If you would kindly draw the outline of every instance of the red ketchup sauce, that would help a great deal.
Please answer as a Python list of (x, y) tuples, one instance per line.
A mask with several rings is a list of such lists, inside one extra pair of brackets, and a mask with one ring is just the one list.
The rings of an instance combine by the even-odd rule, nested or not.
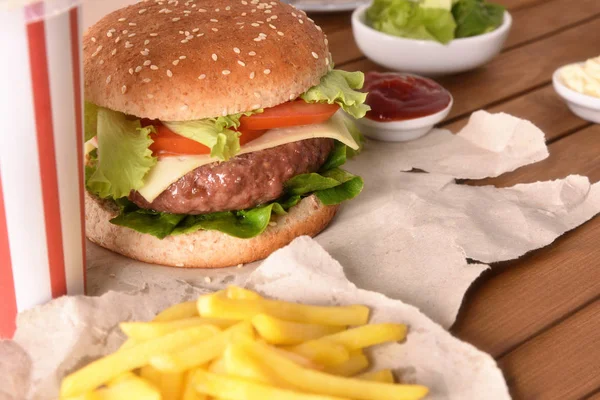
[(390, 73), (368, 72), (366, 76), (363, 91), (368, 92), (366, 103), (372, 108), (365, 116), (372, 120), (384, 122), (407, 120), (431, 115), (441, 111), (447, 107), (451, 100), (449, 92), (433, 80), (409, 74), (399, 73)]

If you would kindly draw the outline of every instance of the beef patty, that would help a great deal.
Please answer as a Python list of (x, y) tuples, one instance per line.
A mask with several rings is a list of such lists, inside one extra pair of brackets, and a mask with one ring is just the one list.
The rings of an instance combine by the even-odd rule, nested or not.
[(171, 185), (152, 202), (148, 202), (136, 191), (131, 192), (129, 199), (141, 208), (176, 214), (201, 214), (221, 211), (238, 210), (249, 208), (277, 199), (283, 194), (283, 186), (286, 181), (299, 174), (315, 172), (323, 165), (334, 146), (334, 140), (330, 139), (317, 138), (290, 143), (256, 152), (239, 155), (225, 162), (217, 162), (199, 167), (185, 175)]

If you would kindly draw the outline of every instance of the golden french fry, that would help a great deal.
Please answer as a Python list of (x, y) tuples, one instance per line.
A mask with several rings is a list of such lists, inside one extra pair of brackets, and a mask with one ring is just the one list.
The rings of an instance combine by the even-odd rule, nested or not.
[(212, 361), (209, 365), (208, 370), (209, 372), (217, 374), (226, 374), (226, 370), (225, 363), (223, 356), (220, 356)]
[(325, 370), (325, 372), (335, 375), (348, 377), (355, 375), (369, 367), (369, 362), (367, 358), (362, 351), (358, 350), (350, 352), (350, 356), (349, 360), (341, 364), (333, 366), (327, 367)]
[(361, 325), (367, 323), (369, 312), (367, 307), (359, 305), (337, 307), (313, 306), (266, 299), (249, 299), (241, 300), (231, 299), (222, 293), (216, 293), (212, 295), (203, 296), (198, 299), (198, 309), (201, 316), (239, 320), (248, 320), (259, 314), (268, 314), (275, 317), (295, 322), (338, 326), (355, 325)]
[(348, 361), (350, 357), (349, 350), (343, 345), (332, 342), (327, 342), (319, 340), (313, 340), (296, 346), (283, 348), (287, 351), (304, 357), (317, 364), (324, 366), (331, 366), (340, 364)]
[(219, 398), (242, 400), (262, 400), (266, 399), (289, 400), (342, 400), (338, 397), (334, 397), (311, 394), (306, 394), (270, 386), (224, 375), (218, 375), (203, 371), (196, 371), (192, 379), (196, 384), (197, 391)]
[(164, 310), (155, 316), (153, 321), (160, 322), (164, 322), (193, 317), (198, 316), (198, 310), (196, 305), (196, 301), (190, 301), (174, 305)]
[(125, 322), (120, 324), (120, 328), (128, 337), (138, 341), (143, 341), (159, 337), (178, 330), (205, 325), (213, 325), (222, 328), (227, 328), (235, 324), (235, 321), (213, 318), (192, 317), (172, 321), (162, 322)]
[[(196, 390), (194, 382), (192, 378), (194, 373), (196, 369), (188, 371), (185, 375), (185, 379), (184, 388), (181, 400), (207, 400), (207, 395), (200, 393)], [(162, 400), (167, 400), (166, 398)]]
[(287, 321), (264, 314), (258, 314), (252, 318), (252, 323), (254, 327), (263, 338), (272, 344), (279, 345), (292, 345), (301, 343), (310, 340), (333, 334), (342, 331), (345, 327), (337, 326), (332, 326), (300, 323)]
[(262, 296), (255, 292), (250, 290), (235, 286), (229, 286), (225, 291), (227, 297), (231, 299), (242, 300), (253, 299), (251, 300), (262, 299)]
[(238, 344), (231, 344), (226, 347), (223, 356), (223, 358), (226, 374), (232, 376), (270, 385), (281, 387), (285, 387), (285, 382), (282, 382), (267, 369), (262, 368), (261, 364), (256, 362), (248, 353), (243, 351)]
[(417, 400), (427, 396), (428, 390), (425, 386), (415, 385), (390, 384), (336, 376), (302, 367), (282, 356), (267, 345), (256, 342), (245, 341), (239, 345), (262, 364), (264, 368), (269, 368), (272, 373), (277, 374), (280, 378), (298, 389), (313, 393), (322, 393), (327, 395), (351, 398), (359, 400)]
[(391, 383), (391, 384), (395, 383), (395, 379), (393, 374), (391, 370), (387, 369), (384, 369), (379, 371), (369, 372), (355, 376), (355, 378), (363, 380), (379, 382), (386, 383)]
[[(319, 370), (323, 370), (323, 366), (314, 362), (307, 358), (303, 356), (286, 350), (281, 348), (273, 347), (277, 352), (292, 361), (299, 365), (307, 368)], [(345, 353), (348, 351), (344, 349)]]
[(149, 365), (144, 365), (146, 366), (141, 367), (139, 373), (141, 378), (144, 379), (154, 385), (159, 391), (162, 383), (162, 375), (160, 371)]
[(182, 394), (184, 382), (184, 373), (161, 373), (161, 384), (160, 391), (162, 395), (162, 399), (169, 400), (179, 400)]
[(159, 354), (176, 351), (215, 335), (219, 328), (209, 325), (203, 326), (185, 329), (154, 339), (141, 343), (133, 347), (122, 350), (95, 361), (66, 377), (63, 381), (61, 387), (61, 396), (75, 396), (94, 389), (108, 382), (121, 374), (147, 365), (150, 359)]
[(117, 384), (125, 380), (133, 378), (137, 378), (137, 376), (133, 373), (128, 371), (121, 374), (116, 377), (108, 382), (109, 386)]
[(64, 400), (129, 400), (134, 399), (161, 400), (161, 394), (154, 386), (144, 380), (139, 378), (134, 375), (134, 376), (123, 379), (118, 382), (107, 387), (103, 388), (74, 397), (65, 397)]
[(405, 339), (407, 330), (406, 325), (400, 324), (383, 323), (379, 324), (370, 324), (346, 330), (314, 340), (306, 342), (291, 348), (293, 352), (301, 351), (305, 347), (311, 347), (315, 342), (328, 343), (334, 343), (342, 345), (349, 350), (357, 350), (387, 342), (396, 342)]
[(150, 358), (150, 364), (162, 372), (171, 372), (169, 373), (183, 372), (209, 362), (218, 357), (222, 354), (229, 338), (238, 335), (241, 337), (253, 337), (253, 329), (249, 322), (243, 322), (235, 325), (220, 333), (192, 346), (177, 351), (171, 352), (165, 351)]

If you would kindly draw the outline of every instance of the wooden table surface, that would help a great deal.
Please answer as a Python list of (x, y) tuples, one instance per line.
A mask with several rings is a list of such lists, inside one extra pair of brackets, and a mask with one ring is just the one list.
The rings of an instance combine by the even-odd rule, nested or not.
[[(550, 246), (531, 253), (518, 260), (494, 265), (476, 281), (467, 294), (452, 333), (494, 356), (502, 369), (514, 399), (600, 399), (600, 217), (561, 237)], [(438, 79), (454, 96), (455, 104), (451, 114), (442, 125), (453, 130), (463, 127), (472, 111), (483, 109), (493, 112), (505, 112), (531, 121), (545, 132), (550, 153), (549, 159), (493, 179), (468, 183), (475, 184), (492, 184), (500, 187), (565, 177), (570, 174), (587, 175), (593, 183), (600, 180), (600, 125), (593, 125), (573, 115), (553, 90), (551, 80), (552, 72), (562, 65), (600, 55), (600, 0), (495, 0), (510, 9), (514, 20), (513, 27), (502, 53), (483, 68), (467, 73)], [(330, 48), (337, 68), (348, 70), (385, 70), (364, 57), (353, 40), (349, 13), (311, 14), (328, 35)]]

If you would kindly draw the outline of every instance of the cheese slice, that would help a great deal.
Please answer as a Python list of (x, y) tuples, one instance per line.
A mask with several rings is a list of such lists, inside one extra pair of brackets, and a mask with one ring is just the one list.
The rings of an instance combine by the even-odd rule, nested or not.
[[(281, 128), (271, 129), (258, 138), (241, 147), (239, 154), (245, 154), (279, 146), (285, 144), (313, 138), (329, 138), (337, 140), (356, 150), (359, 146), (345, 126), (343, 114), (339, 111), (332, 118), (324, 123), (318, 124)], [(160, 158), (155, 166), (151, 169), (145, 178), (145, 183), (143, 187), (138, 189), (138, 193), (150, 203), (173, 183), (186, 174), (201, 166), (219, 161), (219, 159), (205, 155), (195, 156), (177, 156)]]

